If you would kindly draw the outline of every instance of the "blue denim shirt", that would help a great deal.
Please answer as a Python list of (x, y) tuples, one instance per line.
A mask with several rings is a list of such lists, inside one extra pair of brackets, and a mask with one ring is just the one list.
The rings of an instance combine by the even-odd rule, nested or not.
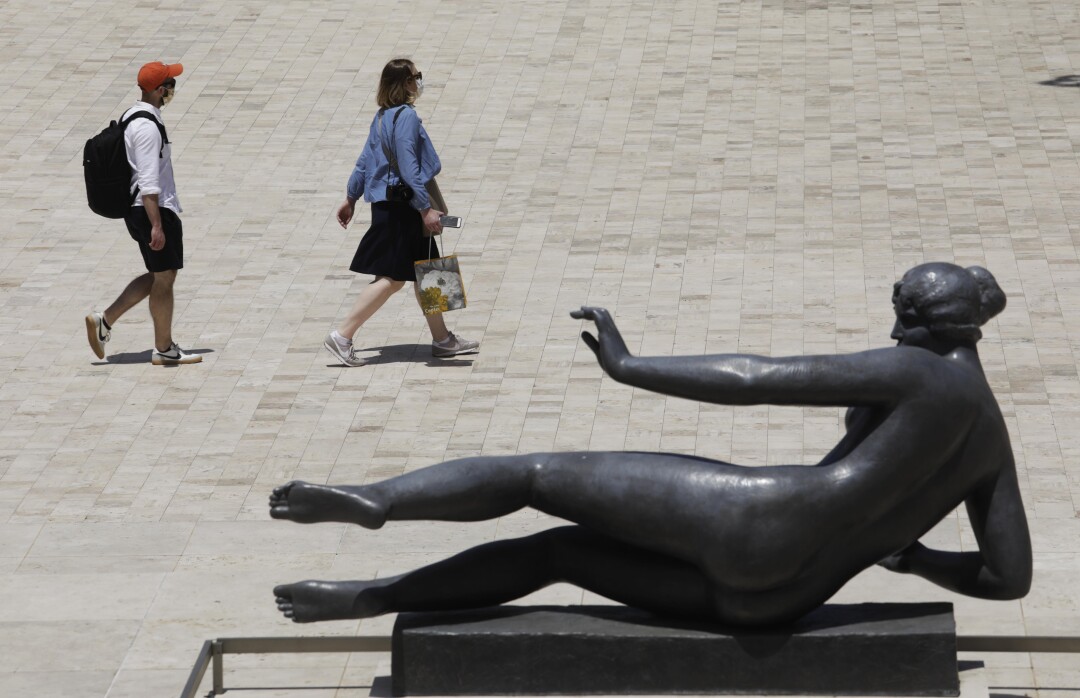
[[(404, 105), (382, 110), (381, 128), (377, 129), (378, 115), (373, 119), (367, 140), (348, 182), (347, 195), (352, 201), (362, 197), (370, 203), (386, 201), (386, 186), (403, 181), (413, 190), (413, 196), (410, 205), (419, 211), (431, 206), (425, 185), (441, 171), (441, 162), (419, 117), (412, 107)], [(396, 155), (400, 179), (390, 172), (390, 165), (382, 146), (383, 136)], [(394, 124), (394, 116), (399, 110), (400, 114)]]

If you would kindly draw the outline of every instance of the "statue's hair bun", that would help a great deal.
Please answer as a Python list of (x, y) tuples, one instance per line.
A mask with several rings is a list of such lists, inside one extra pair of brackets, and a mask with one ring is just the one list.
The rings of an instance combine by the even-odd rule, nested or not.
[(1006, 306), (1006, 297), (993, 275), (986, 269), (980, 266), (972, 266), (965, 269), (978, 283), (980, 295), (979, 316), (980, 325), (984, 324), (1004, 310)]

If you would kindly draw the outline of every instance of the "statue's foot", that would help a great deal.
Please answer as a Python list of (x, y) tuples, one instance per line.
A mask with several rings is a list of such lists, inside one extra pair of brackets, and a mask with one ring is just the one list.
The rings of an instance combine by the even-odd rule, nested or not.
[(274, 489), (269, 501), (271, 518), (285, 519), (300, 523), (334, 522), (353, 523), (372, 529), (379, 528), (386, 522), (386, 512), (382, 507), (360, 494), (361, 487), (335, 487), (308, 483), (300, 481), (293, 481)]
[(371, 591), (378, 585), (374, 582), (352, 581), (337, 582), (308, 580), (291, 584), (281, 585), (274, 588), (277, 607), (286, 617), (298, 623), (373, 617), (385, 612), (380, 606)]

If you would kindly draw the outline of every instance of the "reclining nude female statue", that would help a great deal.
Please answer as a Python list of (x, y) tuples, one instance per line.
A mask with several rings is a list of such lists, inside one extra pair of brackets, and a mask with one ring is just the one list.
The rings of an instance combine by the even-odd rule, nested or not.
[[(877, 563), (895, 572), (913, 573), (955, 592), (988, 599), (1016, 599), (1028, 593), (1032, 574), (1031, 545), (1005, 422), (984, 375), (976, 349), (981, 326), (1005, 307), (1005, 296), (987, 270), (934, 262), (911, 269), (894, 288), (896, 346), (846, 355), (770, 358), (748, 355), (644, 358), (630, 354), (607, 310), (585, 306), (571, 316), (595, 322), (596, 334), (582, 333), (604, 371), (619, 382), (678, 397), (729, 405), (847, 406), (845, 435), (818, 465), (744, 467), (688, 455), (633, 452), (577, 452), (462, 458), (364, 486), (327, 486), (291, 481), (270, 496), (270, 516), (305, 523), (337, 521), (376, 529), (393, 520), (478, 521), (530, 507), (575, 523), (519, 539), (490, 542), (413, 572), (371, 581), (303, 581), (274, 588), (279, 610), (296, 622), (369, 617), (389, 612), (463, 609), (506, 603), (555, 582), (569, 582), (619, 602), (657, 613), (741, 625), (765, 625), (791, 621), (818, 607), (859, 572)], [(918, 539), (963, 502), (979, 545), (975, 552), (944, 552), (925, 547)]]

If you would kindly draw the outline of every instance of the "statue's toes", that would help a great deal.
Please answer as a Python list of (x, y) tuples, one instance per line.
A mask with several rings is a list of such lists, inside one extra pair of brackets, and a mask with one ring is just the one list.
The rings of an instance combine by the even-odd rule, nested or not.
[(272, 497), (287, 498), (290, 491), (299, 481), (291, 481), (283, 485), (274, 488)]

